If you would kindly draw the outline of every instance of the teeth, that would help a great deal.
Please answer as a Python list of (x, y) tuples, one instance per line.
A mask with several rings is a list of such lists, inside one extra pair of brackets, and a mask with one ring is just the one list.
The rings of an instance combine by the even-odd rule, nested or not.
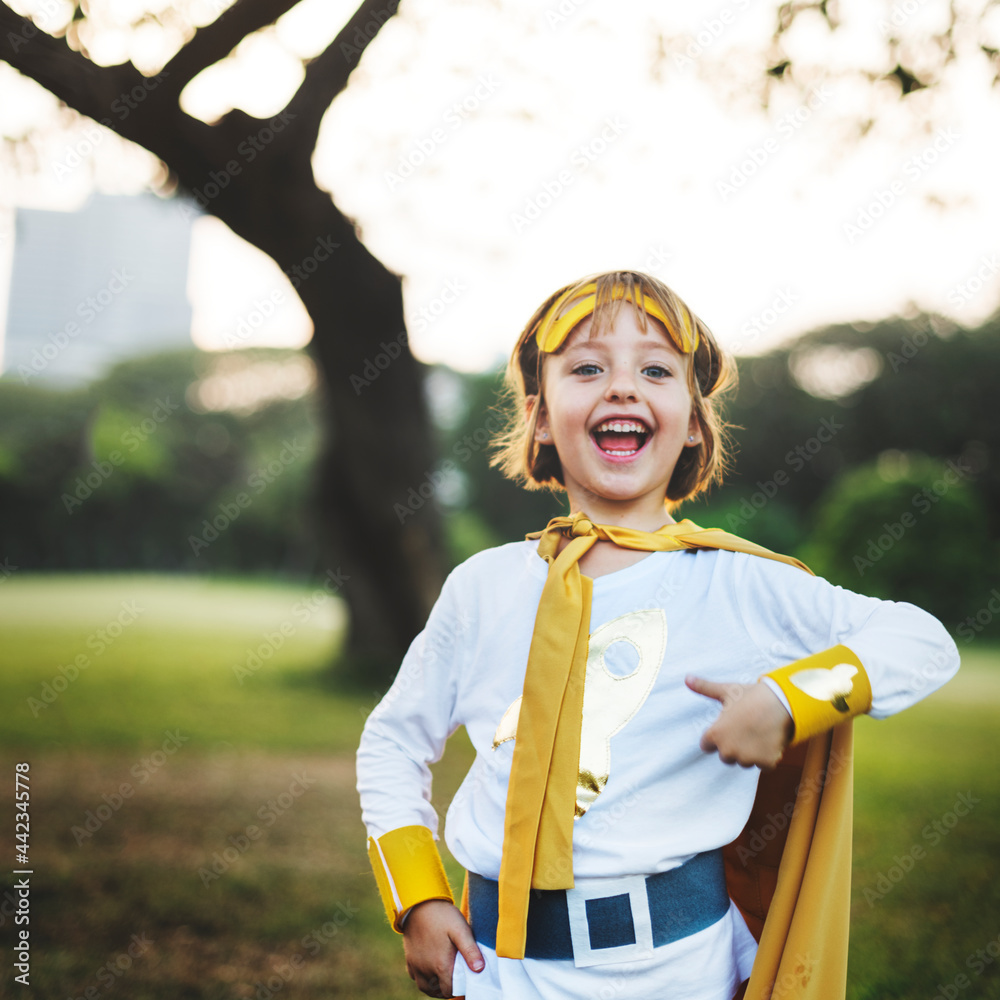
[(604, 422), (595, 429), (595, 432), (608, 432), (625, 433), (629, 432), (638, 433), (648, 433), (648, 428), (643, 424), (632, 421), (610, 420)]

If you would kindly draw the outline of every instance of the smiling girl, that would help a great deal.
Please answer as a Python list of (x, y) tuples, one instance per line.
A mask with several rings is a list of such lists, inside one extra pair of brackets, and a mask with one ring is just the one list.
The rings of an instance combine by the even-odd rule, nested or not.
[[(528, 487), (565, 490), (570, 512), (525, 540), (482, 552), (455, 568), (389, 692), (368, 720), (358, 755), (358, 783), (372, 864), (390, 922), (401, 933), (410, 977), (430, 996), (695, 998), (844, 997), (850, 884), (851, 718), (892, 715), (939, 687), (958, 669), (957, 650), (939, 622), (911, 605), (879, 601), (831, 586), (793, 559), (670, 514), (679, 502), (706, 490), (725, 466), (724, 429), (713, 400), (732, 380), (733, 367), (703, 323), (660, 281), (638, 272), (613, 272), (581, 280), (556, 292), (537, 310), (517, 342), (507, 375), (515, 415), (496, 462)], [(447, 812), (446, 843), (468, 872), (460, 906), (455, 906), (437, 853), (429, 767), (461, 724), (476, 750), (475, 762)]]

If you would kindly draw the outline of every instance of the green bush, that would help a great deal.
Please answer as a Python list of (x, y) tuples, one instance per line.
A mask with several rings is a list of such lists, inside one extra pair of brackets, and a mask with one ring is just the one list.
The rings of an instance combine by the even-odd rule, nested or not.
[(813, 570), (839, 585), (880, 598), (911, 602), (933, 613), (951, 628), (975, 612), (989, 592), (997, 558), (996, 545), (990, 540), (988, 510), (971, 482), (971, 472), (961, 461), (942, 462), (917, 453), (887, 452), (876, 462), (844, 472), (829, 487), (818, 504), (811, 540), (801, 553)]
[[(90, 385), (62, 390), (7, 378), (0, 381), (0, 552), (16, 567), (50, 570), (158, 570), (202, 573), (276, 571), (307, 578), (316, 562), (312, 475), (320, 451), (320, 400), (315, 392), (294, 395), (272, 390), (288, 367), (305, 363), (299, 351), (260, 349), (215, 355), (191, 350), (123, 361)], [(211, 388), (217, 397), (211, 406), (199, 402), (200, 393)]]

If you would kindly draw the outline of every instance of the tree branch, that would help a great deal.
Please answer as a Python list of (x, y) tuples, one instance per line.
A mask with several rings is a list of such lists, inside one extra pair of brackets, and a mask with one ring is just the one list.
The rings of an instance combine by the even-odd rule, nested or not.
[(364, 0), (351, 18), (327, 48), (307, 65), (303, 82), (284, 110), (296, 119), (296, 130), (305, 148), (312, 150), (315, 146), (322, 118), (334, 100), (345, 87), (350, 76), (368, 45), (376, 36), (381, 28), (398, 10), (399, 0)]
[[(70, 47), (65, 38), (52, 37), (0, 1), (0, 57), (37, 82), (69, 106), (149, 150), (166, 162), (188, 189), (205, 180), (210, 170), (229, 158), (242, 141), (268, 124), (234, 111), (210, 127), (181, 112), (178, 98), (185, 85), (200, 71), (225, 57), (248, 33), (272, 22), (293, 6), (297, 0), (240, 0), (216, 21), (197, 32), (193, 39), (173, 57), (156, 77), (145, 77), (129, 63), (101, 68)], [(365, 0), (329, 46), (307, 66), (303, 82), (286, 107), (283, 117), (296, 125), (274, 136), (271, 161), (288, 156), (293, 163), (271, 165), (280, 172), (309, 170), (323, 115), (344, 87), (371, 40), (398, 9), (399, 0)]]
[(28, 19), (17, 14), (4, 3), (0, 2), (0, 58), (25, 75), (33, 79), (65, 103), (91, 118), (115, 128), (110, 119), (113, 102), (146, 79), (129, 64), (101, 68), (80, 53), (71, 49), (65, 39), (49, 35)]
[(98, 66), (81, 53), (71, 48), (65, 38), (51, 36), (13, 11), (0, 0), (0, 58), (42, 86), (67, 105), (161, 158), (188, 186), (203, 179), (214, 165), (226, 160), (241, 122), (228, 127), (211, 127), (183, 113), (173, 93), (164, 86), (165, 72), (155, 77), (146, 77), (128, 63), (106, 67)]
[(299, 0), (237, 0), (237, 2), (213, 22), (198, 30), (191, 41), (175, 54), (164, 68), (169, 78), (169, 89), (178, 97), (186, 85), (200, 72), (224, 58), (249, 34), (273, 23), (296, 4)]

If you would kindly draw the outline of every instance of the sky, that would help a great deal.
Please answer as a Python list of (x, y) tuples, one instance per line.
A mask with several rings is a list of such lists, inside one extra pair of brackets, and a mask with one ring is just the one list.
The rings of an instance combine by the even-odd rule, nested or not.
[[(419, 359), (480, 371), (503, 362), (530, 314), (557, 287), (584, 274), (617, 267), (646, 269), (674, 287), (731, 351), (750, 354), (827, 323), (873, 321), (897, 313), (936, 311), (973, 326), (1000, 306), (1000, 127), (1000, 97), (991, 66), (959, 35), (957, 59), (940, 85), (900, 100), (894, 83), (861, 81), (885, 74), (885, 33), (916, 39), (940, 28), (945, 2), (841, 2), (842, 25), (832, 34), (815, 14), (801, 17), (785, 42), (794, 59), (797, 86), (773, 87), (766, 112), (759, 99), (776, 4), (757, 0), (671, 6), (653, 2), (406, 0), (368, 49), (350, 83), (325, 117), (313, 163), (318, 181), (360, 226), (367, 247), (403, 279), (410, 344)], [(151, 157), (108, 134), (100, 141), (33, 84), (0, 65), (0, 91), (19, 98), (0, 101), (0, 129), (14, 136), (40, 121), (69, 120), (71, 127), (45, 130), (34, 169), (14, 176), (5, 164), (0, 187), (0, 308), (14, 205), (71, 209), (94, 187), (120, 193), (143, 190), (157, 177)], [(304, 0), (277, 24), (243, 42), (232, 57), (202, 73), (183, 93), (184, 110), (211, 122), (236, 105), (263, 118), (279, 112), (302, 79), (302, 60), (322, 51), (354, 9), (339, 0)], [(210, 217), (195, 225), (190, 285), (195, 343), (213, 349), (266, 292), (282, 305), (262, 329), (268, 343), (303, 344), (311, 334), (309, 319), (273, 263)], [(146, 72), (156, 72), (170, 37), (125, 31), (141, 0), (122, 0), (94, 32), (91, 53), (108, 64), (131, 56)], [(994, 7), (979, 38), (1000, 49), (1000, 7)], [(39, 23), (55, 26), (66, 11), (53, 0), (40, 0)], [(202, 0), (191, 16), (205, 23), (219, 9)], [(82, 164), (68, 174), (55, 169), (76, 148)], [(911, 66), (932, 65), (918, 46), (909, 53)], [(981, 8), (982, 0), (957, 5), (962, 12)]]

